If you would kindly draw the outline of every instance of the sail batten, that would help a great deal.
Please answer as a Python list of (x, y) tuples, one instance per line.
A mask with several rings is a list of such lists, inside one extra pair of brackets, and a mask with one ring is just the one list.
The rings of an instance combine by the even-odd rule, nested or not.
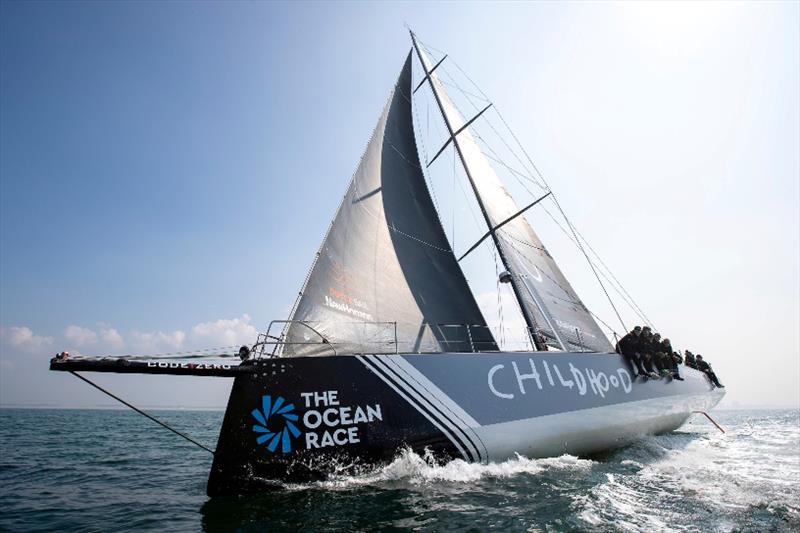
[[(412, 33), (416, 51), (450, 134), (454, 146), (462, 163), (503, 264), (511, 275), (511, 284), (526, 323), (544, 338), (544, 344), (568, 351), (613, 351), (610, 343), (538, 237), (518, 206), (494, 171), (471, 132), (470, 125), (472, 121), (466, 122), (450, 99), (444, 85), (435, 72), (431, 72), (429, 59), (417, 44)], [(544, 348), (540, 336), (536, 335), (533, 340), (539, 349)], [(526, 245), (523, 250), (518, 244)]]
[(413, 127), (411, 100), (411, 57), (409, 53), (397, 83), (390, 96), (323, 244), (285, 332), (283, 355), (321, 355), (357, 353), (492, 351), (497, 347), (448, 242), (427, 188), (418, 155)]

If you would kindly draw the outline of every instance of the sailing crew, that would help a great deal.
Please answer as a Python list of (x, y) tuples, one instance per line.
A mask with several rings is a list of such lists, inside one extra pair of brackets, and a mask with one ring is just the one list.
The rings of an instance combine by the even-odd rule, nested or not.
[(686, 349), (685, 354), (684, 363), (686, 367), (697, 369), (697, 367), (694, 354), (690, 351)]
[(683, 360), (678, 352), (674, 350), (669, 339), (667, 337), (662, 341), (661, 346), (662, 352), (666, 354), (667, 360), (672, 377), (674, 379), (682, 381), (685, 379), (680, 376), (678, 365), (683, 362)]
[(651, 345), (651, 352), (653, 359), (653, 363), (660, 376), (666, 377), (672, 373), (669, 370), (666, 355), (662, 349), (661, 335), (659, 333), (655, 333), (652, 338)]
[(548, 351), (549, 349), (548, 345), (546, 344), (547, 340), (547, 339), (544, 334), (540, 331), (536, 331), (535, 333), (537, 342), (542, 348), (543, 349), (539, 351)]
[(653, 347), (653, 336), (651, 328), (648, 326), (643, 326), (641, 335), (639, 337), (636, 350), (648, 377), (655, 379), (659, 379), (659, 376), (653, 365), (653, 356), (654, 352)]
[(641, 357), (637, 350), (642, 329), (641, 325), (636, 327), (620, 339), (616, 347), (616, 352), (622, 355), (628, 363), (632, 371), (635, 369), (636, 376), (646, 376), (647, 373), (642, 364)]
[(706, 362), (700, 354), (696, 354), (696, 359), (697, 369), (705, 373), (716, 387), (723, 388), (725, 386), (721, 384), (712, 369), (709, 363)]

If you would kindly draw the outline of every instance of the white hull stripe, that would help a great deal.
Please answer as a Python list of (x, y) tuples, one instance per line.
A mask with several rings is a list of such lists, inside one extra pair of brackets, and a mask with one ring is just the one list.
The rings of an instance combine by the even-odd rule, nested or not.
[(355, 356), (358, 360), (396, 392), (427, 419), (449, 439), (466, 461), (480, 461), (481, 457), (477, 449), (469, 440), (457, 435), (457, 430), (451, 422), (432, 406), (405, 382), (401, 379), (385, 365), (381, 365), (374, 356)]
[(401, 356), (389, 356), (381, 359), (394, 366), (397, 374), (403, 377), (404, 381), (412, 387), (429, 402), (437, 407), (438, 411), (459, 428), (466, 438), (477, 448), (484, 461), (488, 458), (488, 451), (484, 443), (478, 435), (476, 429), (480, 427), (479, 423), (458, 404), (411, 364)]
[(470, 435), (465, 427), (456, 420), (452, 413), (442, 406), (435, 403), (433, 396), (427, 391), (415, 385), (412, 380), (392, 364), (395, 360), (395, 356), (368, 356), (375, 363), (387, 370), (396, 381), (415, 397), (420, 405), (436, 416), (451, 429), (455, 437), (461, 441), (473, 455), (472, 461), (480, 462), (482, 459), (480, 451), (475, 442), (480, 440)]

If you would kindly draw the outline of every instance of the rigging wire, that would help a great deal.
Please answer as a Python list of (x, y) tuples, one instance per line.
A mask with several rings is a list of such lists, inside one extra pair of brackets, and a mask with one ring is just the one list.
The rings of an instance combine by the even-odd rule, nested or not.
[[(581, 243), (581, 241), (578, 237), (576, 229), (558, 201), (557, 196), (553, 194), (552, 199), (573, 234), (575, 243), (583, 254), (614, 311), (624, 330), (628, 331), (618, 310), (598, 274), (596, 267)], [(508, 132), (512, 137), (532, 168), (549, 191), (552, 190), (544, 177), (497, 107), (493, 106), (495, 111)], [(472, 79), (461, 68), (454, 59), (453, 63), (456, 67), (473, 85), (485, 98), (489, 98)], [(495, 133), (503, 140), (503, 144), (512, 152), (519, 162), (525, 166), (516, 153), (503, 139), (491, 124), (487, 116), (487, 122)], [(645, 318), (649, 322), (639, 306), (634, 301), (634, 306)], [(604, 267), (611, 273), (612, 277), (616, 278), (607, 266)], [(618, 280), (616, 281), (627, 294), (627, 292)], [(593, 250), (594, 255), (599, 259), (599, 255)], [(449, 75), (445, 69), (445, 74)]]
[[(578, 232), (581, 238), (604, 268), (607, 272), (599, 271), (600, 273), (623, 300), (645, 324), (649, 324), (653, 329), (657, 329), (652, 322), (644, 313), (610, 269), (595, 250), (591, 246), (583, 235)], [(574, 237), (567, 231), (553, 214), (544, 205), (542, 208), (555, 225), (559, 228), (572, 243), (578, 247)], [(515, 175), (514, 177), (521, 187), (532, 196), (535, 196), (528, 186)], [(521, 241), (517, 241), (528, 246), (540, 249), (539, 247), (527, 242)], [(538, 182), (534, 182), (538, 186), (542, 187)], [(508, 167), (513, 172), (514, 170)]]
[[(652, 322), (645, 314), (595, 250), (590, 245), (583, 235), (578, 232), (581, 238), (609, 274), (600, 270), (601, 275), (605, 278), (628, 306), (647, 324), (656, 329)], [(548, 189), (535, 180), (531, 179), (531, 177), (517, 171), (501, 160), (487, 153), (482, 151), (483, 155), (499, 163), (508, 169), (523, 189), (532, 196), (536, 196), (525, 183), (519, 179), (520, 176), (533, 183), (544, 191), (548, 191)], [(554, 215), (543, 205), (542, 208), (552, 221), (565, 234), (568, 239), (580, 249), (574, 237), (565, 229)], [(496, 154), (494, 150), (483, 138), (476, 130), (476, 137), (491, 151)], [(530, 243), (518, 241), (535, 248), (540, 248)]]
[[(503, 308), (500, 287), (497, 251), (493, 245), (490, 248), (493, 258), (495, 269), (495, 274), (498, 315), (500, 319), (500, 328), (498, 332), (500, 339), (497, 343), (499, 348), (505, 341), (505, 333), (503, 325)], [(464, 188), (462, 181), (459, 179), (459, 187), (467, 205), (470, 213), (476, 228), (480, 233), (482, 226), (477, 214), (472, 203)]]
[[(499, 345), (503, 345), (505, 341), (504, 314), (503, 310), (501, 288), (499, 278), (498, 261), (497, 252), (492, 246), (490, 249), (492, 254), (495, 268), (495, 274), (498, 317), (500, 321), (498, 334), (499, 338)], [(428, 166), (428, 157), (424, 139), (420, 135), (420, 142), (423, 149), (423, 153), (426, 163), (423, 173), (430, 184), (429, 188), (434, 194), (434, 200), (436, 200), (431, 175), (431, 170)], [(482, 227), (475, 213), (474, 208), (465, 191), (462, 182), (458, 181), (459, 187), (478, 230)], [(426, 99), (426, 135), (430, 137), (430, 102)], [(418, 125), (420, 123), (417, 111), (416, 99), (411, 99)], [(455, 166), (456, 160), (454, 156), (453, 160), (454, 168), (454, 180), (456, 171)], [(438, 200), (436, 204), (437, 211), (439, 211)], [(453, 224), (455, 224), (455, 217), (453, 217)], [(471, 95), (477, 98), (481, 98), (476, 95)]]
[(154, 354), (129, 354), (101, 356), (73, 356), (73, 358), (95, 358), (100, 357), (118, 359), (139, 359), (143, 358), (150, 359), (188, 359), (199, 358), (230, 357), (238, 357), (238, 354), (222, 353), (207, 353), (210, 352), (218, 352), (233, 349), (238, 349), (240, 345), (230, 345), (221, 347), (173, 352), (166, 352)]
[(625, 294), (630, 299), (630, 303), (640, 317), (655, 330), (657, 329), (653, 323), (635, 301), (611, 270), (605, 263), (583, 235), (575, 228), (576, 232), (597, 259), (603, 266), (611, 277), (612, 277), (619, 287)]
[[(489, 117), (485, 117), (485, 122), (495, 134), (501, 142), (520, 164), (523, 168), (527, 166), (524, 161), (520, 158), (516, 152), (506, 141), (503, 135), (500, 134), (494, 126)], [(447, 71), (446, 67), (442, 66), (441, 69), (446, 76), (450, 78), (454, 87), (456, 88), (465, 95), (467, 101), (477, 110), (480, 108), (469, 98), (469, 92), (460, 87), (454, 77)], [(480, 90), (474, 82), (470, 78), (470, 80), (483, 95), (486, 102), (489, 102), (487, 95)], [(540, 174), (544, 186), (536, 184), (544, 188), (547, 193), (550, 189)], [(536, 183), (536, 181), (532, 175), (527, 177)], [(514, 136), (515, 141), (518, 143), (520, 142)], [(454, 61), (452, 62), (461, 70)], [(500, 116), (499, 111), (497, 116)], [(508, 129), (507, 123), (506, 128)]]
[[(571, 239), (584, 256), (623, 328), (627, 330), (620, 314), (598, 273), (598, 269), (582, 245), (581, 240), (590, 248), (593, 254), (608, 272), (622, 291), (615, 287), (613, 288), (621, 295), (623, 291), (627, 297), (622, 299), (642, 318), (647, 322), (652, 324), (635, 301), (594, 249), (589, 244), (583, 236), (578, 237), (578, 232), (553, 194), (553, 201), (573, 235)], [(519, 148), (544, 185), (545, 190), (551, 190), (545, 179), (498, 109), (495, 109), (506, 130), (510, 133)], [(440, 79), (444, 83), (454, 87), (463, 93), (472, 106), (478, 109), (476, 105), (469, 96), (481, 99), (472, 93), (461, 88), (444, 66), (439, 68), (453, 83), (448, 83)], [(522, 160), (493, 125), (487, 116), (485, 121), (493, 131), (522, 166), (527, 167)], [(489, 101), (488, 97), (472, 79), (464, 71), (452, 57), (451, 61), (461, 73), (483, 96), (483, 100)], [(525, 178), (542, 187), (534, 177), (519, 173)], [(494, 153), (497, 154), (482, 137), (476, 133), (477, 137)], [(505, 166), (515, 175), (519, 174), (501, 160), (500, 164)], [(436, 49), (424, 43), (423, 47), (429, 52)], [(604, 272), (603, 276), (613, 286), (615, 286)]]
[(105, 394), (130, 408), (136, 412), (142, 415), (193, 444), (215, 456), (215, 451), (209, 448), (183, 433), (171, 427), (167, 424), (145, 412), (103, 388), (87, 378), (74, 371), (70, 371), (71, 374), (82, 380)]
[[(422, 149), (423, 157), (426, 163), (421, 169), (426, 180), (428, 188), (431, 194), (437, 214), (440, 213), (439, 203), (434, 189), (430, 172), (427, 168), (428, 157), (425, 142), (423, 136), (419, 135), (414, 138), (418, 138)], [(417, 125), (421, 128), (421, 124), (417, 107), (416, 99), (412, 97), (411, 101), (413, 110)], [(429, 135), (430, 120), (429, 119), (429, 104), (426, 107), (426, 128), (427, 132), (426, 135)]]
[(492, 252), (495, 269), (496, 292), (497, 298), (497, 304), (499, 323), (499, 328), (500, 346), (505, 346), (504, 312), (502, 302), (500, 275), (499, 268), (497, 262), (497, 253), (492, 246)]
[[(454, 150), (452, 151), (453, 159), (452, 157), (453, 163), (452, 168), (453, 172), (452, 176), (453, 186), (452, 198), (455, 199), (455, 189), (457, 178), (456, 166), (457, 162), (457, 158)], [(455, 207), (456, 203), (454, 200), (452, 203), (452, 235), (451, 246), (454, 251), (456, 246), (455, 237)]]
[[(653, 323), (641, 310), (634, 300), (627, 292), (619, 281), (614, 276), (609, 267), (604, 264), (602, 260), (581, 235), (584, 241), (590, 249), (612, 277), (610, 279), (607, 274), (600, 269), (600, 272), (603, 276), (620, 296), (625, 303), (630, 307), (633, 312), (654, 330), (658, 330)], [(548, 216), (573, 244), (575, 244), (574, 239), (550, 211), (543, 207), (543, 209)], [(616, 284), (612, 281), (616, 279)]]

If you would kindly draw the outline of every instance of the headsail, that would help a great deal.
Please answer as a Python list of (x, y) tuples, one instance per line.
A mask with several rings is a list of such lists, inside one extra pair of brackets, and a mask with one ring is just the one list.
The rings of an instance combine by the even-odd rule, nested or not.
[(417, 46), (417, 51), (431, 82), (435, 87), (435, 93), (452, 132), (456, 133), (455, 141), (487, 221), (501, 255), (512, 276), (515, 292), (529, 325), (545, 336), (547, 345), (570, 351), (613, 351), (609, 341), (573, 289), (524, 216), (517, 216), (494, 231), (497, 226), (519, 213), (520, 209), (496, 174), (473, 137), (467, 124), (447, 95), (447, 91), (435, 72), (431, 72), (431, 65), (425, 53)]
[[(334, 349), (338, 353), (379, 353), (389, 351), (491, 351), (497, 347), (446, 238), (426, 185), (418, 157), (413, 128), (411, 101), (411, 57), (409, 53), (397, 83), (390, 97), (322, 246), (294, 312), (285, 337), (284, 355), (330, 355)], [(317, 331), (333, 349), (320, 344)]]

